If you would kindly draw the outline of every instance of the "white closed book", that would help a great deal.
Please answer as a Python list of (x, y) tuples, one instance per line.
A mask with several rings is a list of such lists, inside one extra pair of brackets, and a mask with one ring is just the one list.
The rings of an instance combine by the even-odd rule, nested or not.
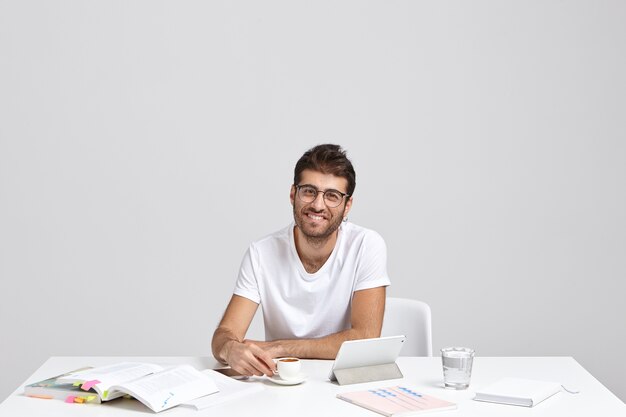
[(561, 390), (561, 384), (553, 382), (549, 382), (514, 378), (504, 378), (493, 384), (484, 388), (477, 392), (473, 400), (513, 405), (532, 407), (557, 393)]

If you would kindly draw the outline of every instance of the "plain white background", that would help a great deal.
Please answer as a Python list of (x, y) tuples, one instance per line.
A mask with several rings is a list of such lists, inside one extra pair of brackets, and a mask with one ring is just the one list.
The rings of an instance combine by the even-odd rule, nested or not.
[(626, 271), (626, 3), (619, 1), (220, 1), (1, 1), (0, 14), (0, 399), (4, 398), (51, 355), (210, 355), (210, 339), (233, 288), (241, 258), (249, 242), (286, 225), (292, 219), (288, 196), (295, 162), (306, 149), (318, 143), (334, 142), (346, 147), (358, 173), (351, 221), (378, 231), (387, 241), (392, 284), (388, 294), (424, 300), (432, 306), (435, 351), (446, 345), (469, 345), (481, 356), (572, 356), (623, 400), (625, 364), (619, 355), (626, 350), (624, 286)]

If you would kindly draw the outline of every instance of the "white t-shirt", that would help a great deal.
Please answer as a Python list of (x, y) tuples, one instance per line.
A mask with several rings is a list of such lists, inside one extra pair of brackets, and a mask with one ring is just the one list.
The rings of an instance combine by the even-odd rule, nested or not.
[(390, 285), (386, 267), (386, 245), (381, 236), (375, 232), (345, 221), (340, 226), (335, 248), (326, 262), (318, 271), (312, 274), (307, 273), (297, 253), (294, 238), (294, 224), (251, 244), (243, 259), (234, 293), (260, 304), (263, 310), (266, 340), (320, 337), (348, 329), (351, 325), (350, 311), (353, 292), (360, 290)]

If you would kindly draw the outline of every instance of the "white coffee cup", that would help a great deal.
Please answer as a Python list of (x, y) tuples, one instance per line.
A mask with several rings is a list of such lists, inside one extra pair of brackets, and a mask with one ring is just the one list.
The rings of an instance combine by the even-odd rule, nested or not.
[(292, 380), (298, 378), (300, 374), (301, 364), (300, 360), (298, 358), (290, 357), (282, 358), (277, 360), (277, 372), (281, 379), (288, 380)]

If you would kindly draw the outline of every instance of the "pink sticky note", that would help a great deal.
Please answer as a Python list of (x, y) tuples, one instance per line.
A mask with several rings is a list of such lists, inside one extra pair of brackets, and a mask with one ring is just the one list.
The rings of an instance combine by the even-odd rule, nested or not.
[(100, 382), (99, 380), (92, 380), (90, 381), (86, 381), (81, 387), (81, 389), (87, 391)]
[(74, 396), (68, 396), (65, 401), (67, 403), (74, 403), (74, 399), (77, 397)]

